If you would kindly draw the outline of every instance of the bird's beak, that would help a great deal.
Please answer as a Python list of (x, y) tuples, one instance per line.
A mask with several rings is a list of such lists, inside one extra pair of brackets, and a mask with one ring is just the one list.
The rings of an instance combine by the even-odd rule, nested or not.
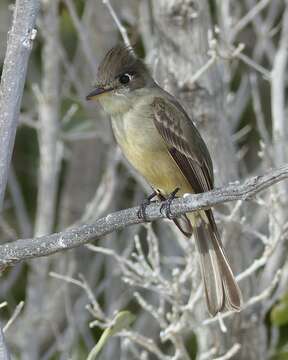
[(86, 100), (91, 100), (95, 98), (103, 95), (111, 91), (112, 90), (114, 89), (112, 88), (97, 87), (93, 90), (86, 96)]

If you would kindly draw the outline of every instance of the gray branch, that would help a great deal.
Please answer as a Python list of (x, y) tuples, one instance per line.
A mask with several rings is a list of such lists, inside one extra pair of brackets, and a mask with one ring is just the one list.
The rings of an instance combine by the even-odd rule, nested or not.
[[(94, 223), (65, 230), (61, 232), (30, 239), (22, 239), (0, 246), (0, 267), (4, 268), (8, 265), (14, 264), (27, 259), (46, 256), (65, 250), (77, 247), (115, 231), (130, 225), (143, 223), (143, 220), (138, 218), (137, 213), (139, 208), (135, 207), (128, 209), (119, 211), (108, 215), (95, 221)], [(278, 182), (288, 178), (288, 164), (280, 168), (263, 175), (254, 177), (247, 180), (243, 184), (235, 183), (216, 189), (210, 192), (199, 194), (188, 194), (182, 198), (176, 199), (171, 203), (171, 211), (174, 216), (193, 211), (209, 208), (218, 204), (239, 200), (248, 200), (254, 197), (258, 193)], [(153, 203), (146, 208), (147, 221), (153, 221), (165, 217), (160, 210), (161, 205)]]
[(10, 164), (14, 143), (19, 114), (29, 56), (32, 48), (32, 43), (35, 36), (34, 26), (39, 8), (40, 0), (17, 0), (15, 5), (13, 23), (9, 34), (6, 54), (4, 62), (0, 88), (0, 208), (1, 210), (8, 177)]
[(10, 360), (10, 355), (6, 345), (2, 328), (0, 326), (0, 360)]

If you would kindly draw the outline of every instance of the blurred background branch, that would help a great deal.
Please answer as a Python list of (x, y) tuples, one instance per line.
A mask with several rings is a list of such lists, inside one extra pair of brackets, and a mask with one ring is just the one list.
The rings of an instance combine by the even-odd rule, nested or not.
[(36, 35), (36, 31), (34, 28), (40, 3), (39, 0), (30, 1), (16, 1), (13, 16), (13, 20), (9, 35), (1, 78), (0, 95), (0, 209), (2, 209), (2, 205), (7, 182), (14, 143), (20, 108), (26, 75), (27, 66), (32, 47), (33, 41)]

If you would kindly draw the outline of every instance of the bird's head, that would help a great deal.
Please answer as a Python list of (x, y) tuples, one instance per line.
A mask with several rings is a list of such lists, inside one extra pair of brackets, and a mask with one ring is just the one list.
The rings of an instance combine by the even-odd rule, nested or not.
[(142, 61), (135, 56), (133, 50), (128, 47), (118, 45), (109, 50), (100, 64), (98, 69), (96, 83), (92, 91), (87, 96), (87, 100), (99, 100), (105, 111), (111, 114), (118, 112), (126, 111), (132, 106), (136, 96), (140, 95), (155, 83), (154, 82), (150, 75), (148, 70)]

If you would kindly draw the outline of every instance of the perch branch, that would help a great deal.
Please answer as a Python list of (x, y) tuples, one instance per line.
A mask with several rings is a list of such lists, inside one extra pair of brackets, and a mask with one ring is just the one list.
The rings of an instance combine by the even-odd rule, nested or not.
[[(49, 235), (35, 238), (17, 240), (0, 246), (0, 267), (4, 267), (28, 259), (50, 255), (63, 250), (67, 250), (84, 244), (122, 228), (135, 224), (143, 223), (143, 220), (138, 218), (137, 214), (139, 209), (138, 206), (113, 213), (97, 220), (92, 224), (80, 226)], [(259, 192), (280, 181), (288, 178), (288, 164), (278, 169), (272, 171), (263, 175), (251, 178), (242, 183), (234, 183), (224, 187), (219, 188), (209, 192), (198, 194), (188, 194), (181, 198), (175, 199), (171, 204), (171, 211), (173, 216), (177, 216), (181, 214), (202, 209), (206, 209), (222, 203), (238, 200), (249, 200)], [(165, 217), (160, 210), (160, 204), (154, 203), (147, 207), (146, 212), (147, 220), (152, 221)]]

